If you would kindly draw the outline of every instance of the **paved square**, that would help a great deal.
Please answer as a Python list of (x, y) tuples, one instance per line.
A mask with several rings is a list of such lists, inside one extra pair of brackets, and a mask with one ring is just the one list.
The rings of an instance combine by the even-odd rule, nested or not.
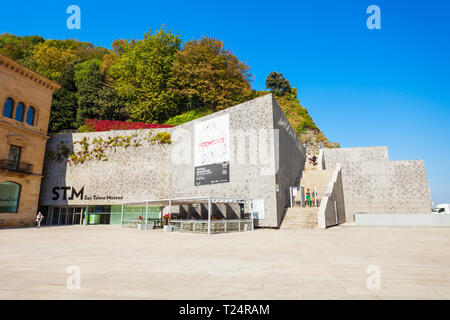
[[(450, 228), (390, 228), (336, 227), (325, 230), (258, 230), (253, 232), (212, 235), (203, 235), (183, 233), (165, 233), (160, 230), (142, 231), (111, 226), (62, 226), (54, 227), (11, 229), (0, 230), (0, 299), (450, 299)], [(66, 271), (71, 264), (81, 267), (81, 288), (77, 290), (68, 289), (66, 283), (70, 275)], [(371, 265), (379, 266), (381, 273), (381, 289), (369, 290), (366, 284), (369, 274), (366, 269)]]

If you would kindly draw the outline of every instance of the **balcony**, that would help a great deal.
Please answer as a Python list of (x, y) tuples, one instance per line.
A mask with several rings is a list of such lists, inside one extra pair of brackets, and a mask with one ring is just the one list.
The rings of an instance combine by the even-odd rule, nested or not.
[(17, 162), (8, 160), (0, 160), (0, 170), (5, 170), (22, 173), (28, 174), (32, 174), (33, 170), (33, 166), (34, 165), (21, 162)]

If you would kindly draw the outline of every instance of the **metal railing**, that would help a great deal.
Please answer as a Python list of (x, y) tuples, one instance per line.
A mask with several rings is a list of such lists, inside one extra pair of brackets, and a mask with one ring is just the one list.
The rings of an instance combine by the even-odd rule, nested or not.
[(13, 161), (9, 160), (0, 160), (0, 169), (18, 172), (23, 173), (32, 173), (33, 171), (33, 165), (31, 164), (20, 162)]
[[(254, 228), (254, 226), (251, 219), (225, 219), (223, 220), (211, 220), (211, 233), (222, 233), (237, 232), (252, 231)], [(186, 232), (199, 233), (208, 233), (208, 220), (176, 220), (172, 219), (169, 223), (174, 229), (174, 231)]]
[[(122, 227), (131, 228), (137, 228), (139, 224), (145, 225), (146, 223), (144, 219), (124, 219), (122, 222)], [(151, 224), (155, 227), (153, 228), (160, 228), (162, 227), (162, 223), (161, 219), (148, 219), (148, 220), (147, 224)]]

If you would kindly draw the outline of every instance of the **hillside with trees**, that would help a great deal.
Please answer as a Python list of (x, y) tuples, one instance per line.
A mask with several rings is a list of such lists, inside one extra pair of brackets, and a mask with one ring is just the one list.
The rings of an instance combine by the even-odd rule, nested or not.
[[(73, 39), (63, 40), (47, 40), (38, 36), (17, 36), (9, 34), (0, 34), (0, 53), (60, 84), (61, 88), (54, 93), (49, 127), (49, 132), (58, 132), (64, 129), (86, 130), (84, 119), (114, 120), (177, 125), (232, 106), (265, 94), (270, 92), (252, 90), (250, 82), (250, 67), (242, 62), (217, 39), (205, 37), (183, 43), (181, 37), (162, 27), (157, 32), (146, 32), (141, 40), (114, 40), (111, 50)], [(339, 145), (330, 143), (314, 122), (306, 109), (300, 105), (297, 96), (297, 91), (282, 74), (273, 72), (266, 78), (266, 88), (273, 93), (286, 115), (304, 143), (313, 143), (322, 142), (331, 148)]]

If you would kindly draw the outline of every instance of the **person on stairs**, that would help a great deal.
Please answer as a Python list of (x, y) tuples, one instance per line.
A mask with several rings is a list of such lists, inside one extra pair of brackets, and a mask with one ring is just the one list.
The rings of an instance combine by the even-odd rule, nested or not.
[(306, 157), (309, 163), (312, 164), (313, 162), (313, 161), (309, 153), (306, 153)]
[(306, 203), (310, 208), (311, 206), (311, 194), (309, 189), (307, 189), (306, 196)]

